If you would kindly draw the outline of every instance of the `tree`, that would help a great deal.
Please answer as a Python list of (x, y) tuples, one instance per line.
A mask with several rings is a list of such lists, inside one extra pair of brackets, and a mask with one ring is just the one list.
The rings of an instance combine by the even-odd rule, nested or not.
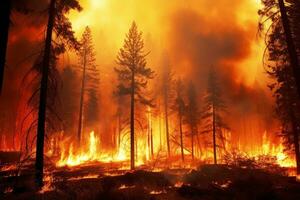
[[(36, 174), (36, 181), (38, 186), (42, 186), (43, 182), (44, 155), (44, 145), (46, 117), (47, 103), (47, 92), (48, 88), (49, 76), (49, 70), (51, 66), (55, 71), (55, 65), (53, 65), (57, 56), (65, 51), (66, 47), (75, 48), (75, 50), (78, 46), (78, 43), (74, 35), (71, 24), (65, 14), (69, 12), (69, 10), (73, 9), (82, 10), (77, 0), (70, 0), (66, 1), (62, 0), (51, 0), (50, 5), (48, 11), (48, 19), (46, 35), (44, 51), (43, 51), (40, 68), (41, 80), (39, 90), (39, 101), (37, 129), (36, 150), (36, 160), (35, 164)], [(52, 44), (53, 36), (53, 31), (56, 36), (60, 38), (65, 43), (57, 43), (54, 45)]]
[(190, 129), (191, 145), (191, 150), (192, 158), (194, 161), (194, 140), (195, 136), (198, 137), (198, 124), (200, 120), (200, 114), (199, 107), (197, 99), (197, 95), (195, 87), (192, 81), (189, 85), (188, 92), (188, 103), (185, 114), (185, 120), (188, 125), (189, 125)]
[(0, 10), (0, 23), (1, 27), (0, 36), (0, 96), (2, 92), (2, 91), (4, 75), (5, 64), (7, 45), (9, 28), (10, 24), (11, 0), (5, 0), (1, 3)]
[(184, 90), (184, 86), (181, 80), (182, 79), (180, 79), (176, 81), (175, 96), (176, 94), (175, 103), (173, 109), (177, 114), (179, 125), (180, 144), (182, 162), (183, 160), (184, 162), (184, 151), (183, 134), (183, 119), (185, 112), (186, 106), (183, 98), (184, 94), (183, 95)]
[[(291, 54), (291, 46), (288, 46), (287, 37), (289, 37), (284, 27), (283, 18), (279, 14), (279, 10), (285, 10), (281, 1), (281, 9), (275, 1), (264, 1), (264, 7), (258, 12), (261, 16), (260, 31), (263, 32), (264, 24), (266, 21), (270, 20), (271, 24), (264, 36), (265, 38), (267, 49), (265, 56), (267, 60), (266, 65), (266, 70), (268, 74), (274, 81), (269, 86), (270, 90), (272, 91), (276, 101), (275, 113), (280, 120), (282, 124), (280, 135), (284, 140), (286, 150), (293, 151), (295, 155), (298, 175), (300, 172), (300, 150), (299, 146), (300, 106), (296, 80), (294, 72), (295, 70), (295, 61), (292, 63)], [(298, 29), (296, 28), (298, 23), (294, 19), (292, 24), (294, 35)], [(297, 14), (293, 14), (292, 10), (289, 11), (290, 16), (297, 16)], [(299, 11), (293, 11), (296, 13)]]
[(168, 155), (170, 158), (170, 143), (169, 124), (169, 103), (172, 99), (172, 85), (174, 81), (173, 79), (173, 75), (170, 68), (168, 59), (166, 57), (165, 60), (163, 64), (162, 81), (162, 86), (163, 104), (164, 109), (165, 127), (166, 140), (167, 146)]
[(212, 67), (209, 74), (208, 80), (207, 93), (204, 99), (204, 105), (205, 103), (204, 110), (202, 115), (202, 119), (204, 123), (204, 125), (202, 133), (206, 134), (211, 132), (212, 136), (212, 140), (214, 159), (214, 164), (217, 164), (217, 149), (220, 145), (217, 144), (217, 139), (219, 139), (222, 143), (225, 139), (223, 135), (222, 130), (226, 129), (229, 130), (229, 128), (224, 122), (222, 118), (222, 114), (226, 111), (226, 107), (224, 102), (221, 96), (221, 90), (219, 84), (217, 80), (217, 76), (214, 67)]
[[(294, 39), (293, 37), (291, 28), (287, 13), (286, 8), (284, 2), (284, 0), (278, 0), (279, 8), (281, 15), (281, 21), (283, 28), (285, 36), (285, 39), (289, 56), (290, 62), (293, 70), (293, 74), (295, 79), (298, 93), (298, 98), (300, 99), (300, 64), (295, 45)], [(295, 3), (293, 0), (291, 1)], [(299, 12), (299, 10), (295, 12)]]
[(99, 72), (95, 63), (96, 62), (94, 48), (93, 44), (91, 30), (87, 26), (83, 34), (80, 42), (81, 44), (80, 48), (78, 52), (78, 55), (80, 59), (80, 64), (82, 72), (82, 79), (80, 96), (79, 119), (78, 123), (78, 127), (77, 142), (80, 147), (81, 137), (82, 137), (83, 113), (85, 102), (85, 93), (88, 92), (88, 102), (85, 107), (86, 107), (86, 122), (89, 124), (94, 123), (98, 118), (98, 92), (99, 76)]
[(147, 54), (144, 53), (144, 43), (142, 37), (142, 32), (139, 32), (137, 26), (135, 22), (133, 22), (129, 31), (125, 38), (123, 47), (119, 51), (117, 57), (117, 63), (119, 67), (114, 69), (118, 75), (119, 83), (117, 89), (119, 94), (126, 95), (130, 95), (130, 127), (131, 167), (132, 171), (135, 167), (135, 117), (135, 105), (136, 101), (146, 105), (151, 105), (152, 101), (144, 97), (143, 91), (147, 86), (149, 79), (154, 79), (154, 73), (151, 69), (146, 66), (147, 65), (146, 58)]

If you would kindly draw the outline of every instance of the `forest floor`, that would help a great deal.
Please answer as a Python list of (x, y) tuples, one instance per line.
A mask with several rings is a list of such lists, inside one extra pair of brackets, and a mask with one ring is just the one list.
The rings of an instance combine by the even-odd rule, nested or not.
[(252, 200), (256, 199), (269, 200), (300, 200), (300, 183), (296, 181), (295, 177), (289, 177), (284, 174), (283, 170), (268, 171), (261, 169), (251, 167), (247, 167), (223, 165), (203, 165), (196, 170), (184, 169), (166, 169), (162, 171), (149, 171), (140, 169), (133, 172), (122, 170), (116, 170), (113, 166), (97, 163), (92, 163), (85, 166), (67, 168), (66, 167), (58, 168), (51, 165), (47, 165), (45, 175), (45, 184), (42, 190), (36, 190), (34, 186), (34, 168), (32, 164), (24, 165), (21, 171), (17, 172), (15, 166), (3, 166), (0, 169), (0, 199), (16, 199), (20, 200), (29, 199), (83, 199), (87, 200), (91, 199), (112, 200), (179, 200), (196, 199), (212, 200), (216, 199), (227, 200), (235, 199), (240, 200)]

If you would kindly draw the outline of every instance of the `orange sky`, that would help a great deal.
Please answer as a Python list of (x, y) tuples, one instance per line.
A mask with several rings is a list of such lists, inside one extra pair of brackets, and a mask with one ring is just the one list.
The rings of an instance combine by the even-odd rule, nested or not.
[(172, 58), (172, 43), (174, 43), (171, 38), (173, 33), (171, 32), (173, 24), (169, 21), (172, 21), (174, 14), (180, 10), (191, 10), (200, 15), (204, 20), (209, 21), (210, 26), (202, 26), (201, 23), (195, 25), (205, 34), (211, 34), (212, 31), (220, 33), (230, 31), (231, 26), (238, 26), (239, 30), (246, 34), (247, 46), (241, 46), (240, 48), (248, 49), (247, 55), (243, 55), (237, 62), (233, 59), (221, 61), (234, 66), (234, 71), (238, 71), (234, 78), (236, 82), (242, 82), (250, 87), (255, 81), (261, 82), (265, 80), (262, 67), (262, 55), (264, 46), (256, 36), (258, 19), (257, 11), (260, 5), (259, 0), (235, 0), (231, 1), (225, 0), (217, 0), (213, 2), (209, 0), (173, 0), (171, 1), (161, 0), (82, 0), (81, 3), (84, 9), (81, 13), (71, 12), (70, 17), (77, 35), (79, 38), (85, 26), (90, 26), (93, 32), (97, 55), (97, 60), (103, 74), (108, 73), (114, 64), (114, 60), (118, 50), (121, 46), (125, 35), (129, 28), (132, 21), (136, 21), (141, 31), (143, 31), (147, 50), (151, 51), (148, 61), (154, 68), (158, 68), (160, 57), (163, 52), (167, 51), (170, 56), (175, 68), (179, 65), (184, 65), (184, 62)]

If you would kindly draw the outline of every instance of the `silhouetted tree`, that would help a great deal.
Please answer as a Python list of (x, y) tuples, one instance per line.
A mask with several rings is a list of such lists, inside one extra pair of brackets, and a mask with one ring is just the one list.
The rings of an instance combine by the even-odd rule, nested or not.
[[(51, 0), (48, 11), (48, 21), (44, 48), (33, 68), (38, 74), (38, 80), (40, 80), (40, 85), (35, 93), (34, 92), (30, 102), (38, 95), (38, 113), (37, 126), (36, 149), (36, 160), (35, 164), (36, 174), (36, 182), (40, 187), (43, 183), (44, 152), (44, 145), (45, 131), (47, 118), (46, 111), (53, 112), (52, 107), (53, 102), (46, 101), (51, 97), (54, 102), (56, 95), (48, 95), (48, 90), (56, 91), (57, 87), (56, 78), (58, 74), (56, 67), (56, 60), (58, 56), (66, 50), (66, 47), (77, 49), (79, 45), (74, 35), (71, 24), (65, 14), (69, 12), (72, 9), (82, 10), (77, 0), (70, 0), (66, 1), (62, 0)], [(56, 42), (53, 42), (53, 37), (54, 33), (57, 39), (58, 38)], [(49, 122), (47, 125), (52, 126)], [(34, 127), (33, 123), (31, 127)]]
[(4, 75), (5, 64), (7, 45), (8, 37), (10, 21), (11, 5), (11, 0), (4, 0), (1, 2), (0, 9), (0, 25), (1, 29), (0, 34), (0, 96), (2, 92), (2, 91)]
[(183, 133), (183, 118), (185, 113), (186, 107), (184, 100), (184, 86), (181, 80), (182, 79), (180, 79), (176, 81), (175, 92), (175, 102), (173, 106), (173, 109), (176, 113), (178, 118), (179, 126), (179, 130), (180, 142), (181, 156), (183, 162), (184, 160), (184, 152)]
[[(85, 105), (86, 111), (85, 116), (86, 114), (86, 121), (88, 125), (93, 124), (98, 118), (98, 92), (99, 76), (99, 72), (95, 63), (96, 62), (94, 48), (93, 44), (91, 30), (87, 26), (83, 34), (80, 42), (81, 46), (78, 52), (78, 55), (80, 59), (80, 65), (82, 72), (82, 79), (80, 97), (79, 122), (78, 120), (78, 132), (77, 137), (78, 145), (80, 145), (81, 137), (82, 137), (83, 123), (84, 105)], [(88, 101), (86, 105), (85, 103), (85, 93), (88, 92)]]
[(194, 159), (194, 142), (196, 136), (197, 138), (198, 130), (198, 124), (200, 121), (200, 117), (201, 115), (199, 109), (199, 105), (198, 103), (196, 90), (194, 85), (192, 81), (189, 85), (188, 92), (188, 103), (186, 109), (185, 116), (185, 120), (188, 125), (189, 125), (190, 130), (191, 146), (191, 151), (193, 161)]
[(117, 63), (120, 67), (114, 69), (118, 75), (119, 82), (118, 89), (118, 93), (122, 95), (130, 95), (130, 130), (131, 162), (131, 169), (135, 168), (135, 110), (135, 106), (136, 100), (143, 104), (151, 105), (151, 100), (149, 100), (143, 95), (143, 91), (147, 86), (148, 80), (154, 78), (154, 73), (151, 69), (146, 66), (147, 65), (146, 58), (147, 54), (144, 53), (144, 43), (142, 39), (142, 32), (139, 32), (137, 26), (135, 22), (133, 22), (128, 34), (126, 36), (123, 47), (119, 51), (117, 58)]
[[(280, 134), (283, 138), (287, 150), (293, 150), (295, 155), (297, 167), (297, 173), (300, 174), (300, 152), (299, 148), (300, 108), (300, 104), (295, 75), (295, 67), (297, 63), (291, 59), (292, 50), (294, 45), (287, 45), (292, 42), (290, 36), (292, 30), (294, 34), (298, 31), (297, 26), (298, 22), (297, 23), (293, 17), (293, 29), (289, 29), (288, 25), (286, 11), (284, 4), (280, 0), (280, 5), (271, 0), (263, 2), (264, 7), (259, 12), (262, 18), (260, 25), (261, 31), (263, 31), (263, 26), (265, 22), (269, 20), (271, 24), (264, 36), (266, 41), (267, 51), (264, 57), (267, 59), (266, 70), (269, 75), (274, 81), (273, 83), (269, 84), (269, 87), (273, 93), (276, 101), (276, 113), (282, 124)], [(294, 17), (299, 15), (296, 10), (290, 10), (289, 15)], [(300, 36), (294, 36), (295, 39)]]
[(222, 142), (226, 139), (223, 135), (222, 130), (226, 129), (228, 130), (229, 128), (224, 122), (222, 118), (222, 114), (226, 111), (226, 107), (224, 102), (221, 96), (221, 91), (215, 69), (212, 67), (209, 74), (208, 81), (207, 93), (204, 100), (204, 110), (202, 116), (203, 121), (204, 125), (202, 133), (206, 134), (211, 132), (212, 136), (212, 140), (214, 159), (214, 164), (217, 164), (217, 149), (220, 145), (217, 144), (217, 139)]
[(169, 103), (172, 99), (173, 94), (172, 93), (172, 86), (174, 81), (173, 79), (173, 75), (170, 68), (170, 64), (167, 58), (165, 58), (165, 60), (163, 64), (162, 79), (162, 90), (163, 100), (163, 104), (165, 123), (165, 128), (166, 140), (167, 146), (168, 156), (170, 156), (170, 142), (169, 123), (169, 111), (170, 103)]

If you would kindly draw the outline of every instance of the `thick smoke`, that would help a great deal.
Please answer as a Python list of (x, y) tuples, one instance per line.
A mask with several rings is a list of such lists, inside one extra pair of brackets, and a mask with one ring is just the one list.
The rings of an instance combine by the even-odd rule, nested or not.
[[(90, 26), (93, 33), (97, 55), (97, 62), (101, 72), (101, 92), (103, 108), (102, 124), (104, 133), (112, 132), (113, 128), (110, 124), (115, 111), (112, 105), (113, 77), (113, 69), (118, 48), (121, 47), (125, 34), (128, 30), (131, 22), (135, 20), (144, 34), (146, 48), (151, 52), (148, 58), (149, 63), (159, 74), (161, 67), (161, 58), (165, 51), (169, 56), (170, 64), (174, 71), (188, 83), (191, 79), (195, 82), (200, 98), (205, 92), (209, 68), (213, 66), (217, 69), (225, 101), (227, 102), (230, 113), (228, 120), (235, 134), (261, 134), (265, 130), (271, 130), (274, 126), (270, 122), (272, 118), (272, 102), (267, 91), (265, 79), (263, 73), (256, 74), (252, 71), (262, 68), (261, 61), (261, 55), (252, 56), (261, 50), (252, 47), (257, 43), (256, 37), (257, 27), (257, 6), (254, 2), (247, 0), (236, 0), (232, 1), (224, 0), (211, 1), (207, 0), (192, 0), (188, 1), (176, 0), (172, 1), (150, 0), (142, 1), (138, 0), (130, 1), (108, 0), (82, 0), (81, 2), (84, 9), (80, 14), (71, 13), (70, 17), (77, 35), (81, 34), (86, 25)], [(15, 130), (17, 116), (22, 112), (21, 106), (25, 104), (25, 99), (20, 93), (20, 88), (22, 84), (22, 80), (35, 58), (34, 54), (41, 48), (47, 16), (46, 12), (47, 1), (30, 0), (32, 1), (25, 1), (27, 7), (34, 8), (35, 12), (25, 14), (15, 10), (12, 16), (12, 25), (10, 31), (4, 94), (0, 98), (1, 108), (1, 121), (5, 121), (3, 131), (8, 135), (14, 134), (10, 130)], [(67, 62), (77, 64), (77, 59), (71, 55)], [(17, 9), (25, 8), (25, 6), (18, 4)], [(27, 89), (25, 96), (32, 92)], [(249, 83), (249, 77), (255, 80)], [(258, 129), (249, 130), (251, 126)], [(246, 121), (243, 126), (241, 121)], [(8, 112), (7, 108), (11, 108)]]

